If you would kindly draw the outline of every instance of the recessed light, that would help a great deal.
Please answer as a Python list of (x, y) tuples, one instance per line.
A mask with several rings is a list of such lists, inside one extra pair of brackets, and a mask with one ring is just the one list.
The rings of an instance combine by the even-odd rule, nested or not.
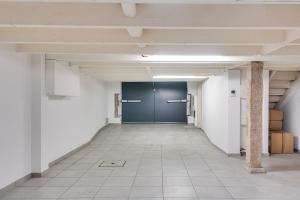
[(152, 77), (155, 79), (204, 79), (209, 77), (206, 76), (201, 76), (185, 75), (156, 75)]

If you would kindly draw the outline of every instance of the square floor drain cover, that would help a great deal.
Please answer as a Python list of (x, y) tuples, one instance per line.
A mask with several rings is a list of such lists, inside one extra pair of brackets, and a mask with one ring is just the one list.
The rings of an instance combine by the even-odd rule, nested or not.
[(123, 167), (125, 165), (126, 161), (104, 161), (98, 166), (101, 167)]

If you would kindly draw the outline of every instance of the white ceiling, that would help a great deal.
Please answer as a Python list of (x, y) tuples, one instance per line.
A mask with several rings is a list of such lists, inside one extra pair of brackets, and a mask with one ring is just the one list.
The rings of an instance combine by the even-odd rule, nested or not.
[(136, 0), (132, 1), (102, 0), (34, 0), (18, 0), (4, 1), (0, 0), (0, 43), (17, 45), (17, 51), (25, 53), (41, 53), (46, 54), (48, 59), (54, 59), (65, 60), (80, 66), (82, 71), (103, 80), (151, 80), (153, 75), (209, 75), (222, 72), (226, 68), (242, 67), (253, 61), (264, 61), (267, 68), (279, 70), (300, 70), (300, 1), (221, 0), (159, 0)]

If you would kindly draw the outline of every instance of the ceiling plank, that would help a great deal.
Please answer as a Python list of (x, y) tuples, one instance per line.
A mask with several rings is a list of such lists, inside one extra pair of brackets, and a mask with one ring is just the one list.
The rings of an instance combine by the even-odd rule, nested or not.
[[(291, 0), (244, 0), (240, 1), (234, 0), (162, 0), (126, 0), (126, 2), (132, 3), (153, 4), (167, 4), (171, 3), (176, 4), (259, 4), (289, 4), (299, 4), (300, 2), (299, 1)], [(41, 2), (45, 3), (47, 2), (66, 3), (121, 3), (125, 1), (123, 0), (9, 0), (12, 2)], [(6, 1), (8, 0), (0, 0), (0, 2)]]
[(300, 56), (274, 56), (270, 55), (266, 56), (223, 56), (187, 55), (149, 55), (146, 57), (136, 54), (70, 54), (72, 53), (65, 54), (61, 53), (59, 54), (46, 54), (47, 59), (65, 60), (71, 62), (77, 63), (83, 62), (96, 63), (101, 62), (99, 63), (121, 64), (119, 63), (132, 65), (149, 64), (154, 65), (158, 64), (169, 65), (169, 66), (180, 65), (204, 66), (223, 65), (226, 67), (231, 67), (240, 63), (244, 63), (254, 61), (252, 60), (266, 62), (265, 68), (271, 69), (279, 71), (285, 71), (285, 69), (290, 69), (287, 71), (293, 71), (300, 66)]
[(130, 27), (176, 29), (188, 28), (203, 29), (296, 29), (300, 29), (300, 5), (198, 5), (184, 4), (180, 5), (172, 4), (140, 4), (138, 14), (133, 18), (126, 18), (121, 11), (121, 6), (118, 4), (103, 4), (81, 3), (72, 4), (64, 3), (28, 3), (0, 2), (0, 26), (7, 27), (62, 27), (66, 28), (75, 27), (93, 28), (97, 27), (108, 28), (125, 28)]
[(154, 55), (152, 54), (170, 55), (168, 54), (183, 55), (240, 55), (254, 55), (258, 54), (262, 49), (258, 46), (199, 46), (193, 45), (195, 46), (148, 46), (144, 48), (139, 48), (134, 45), (113, 46), (109, 45), (59, 45), (45, 44), (47, 45), (39, 44), (22, 44), (17, 46), (17, 52), (36, 53), (42, 53), (77, 54), (133, 54), (140, 55), (145, 54), (145, 55), (149, 54)]
[(300, 55), (300, 45), (288, 45), (286, 46), (285, 46), (269, 54), (272, 55)]
[(262, 45), (279, 44), (285, 40), (285, 31), (265, 30), (197, 30), (193, 29), (177, 30), (155, 29), (150, 29), (144, 30), (143, 36), (139, 38), (133, 38), (128, 35), (124, 29), (89, 29), (71, 28), (67, 29), (57, 28), (32, 28), (0, 27), (0, 43), (8, 43), (25, 44), (29, 43), (40, 44), (100, 44), (123, 45), (135, 44), (158, 45), (215, 45), (241, 45), (245, 46), (256, 45)]
[(281, 43), (273, 45), (271, 45), (263, 47), (262, 52), (263, 55), (270, 54), (279, 50), (287, 46), (291, 43), (299, 39), (300, 39), (300, 30), (287, 30), (285, 40)]

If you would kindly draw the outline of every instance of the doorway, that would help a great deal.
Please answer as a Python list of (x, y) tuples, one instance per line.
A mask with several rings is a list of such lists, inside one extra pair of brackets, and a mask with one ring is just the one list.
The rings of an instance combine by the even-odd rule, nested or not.
[(122, 82), (122, 122), (125, 123), (187, 123), (186, 107), (187, 97), (187, 82)]

